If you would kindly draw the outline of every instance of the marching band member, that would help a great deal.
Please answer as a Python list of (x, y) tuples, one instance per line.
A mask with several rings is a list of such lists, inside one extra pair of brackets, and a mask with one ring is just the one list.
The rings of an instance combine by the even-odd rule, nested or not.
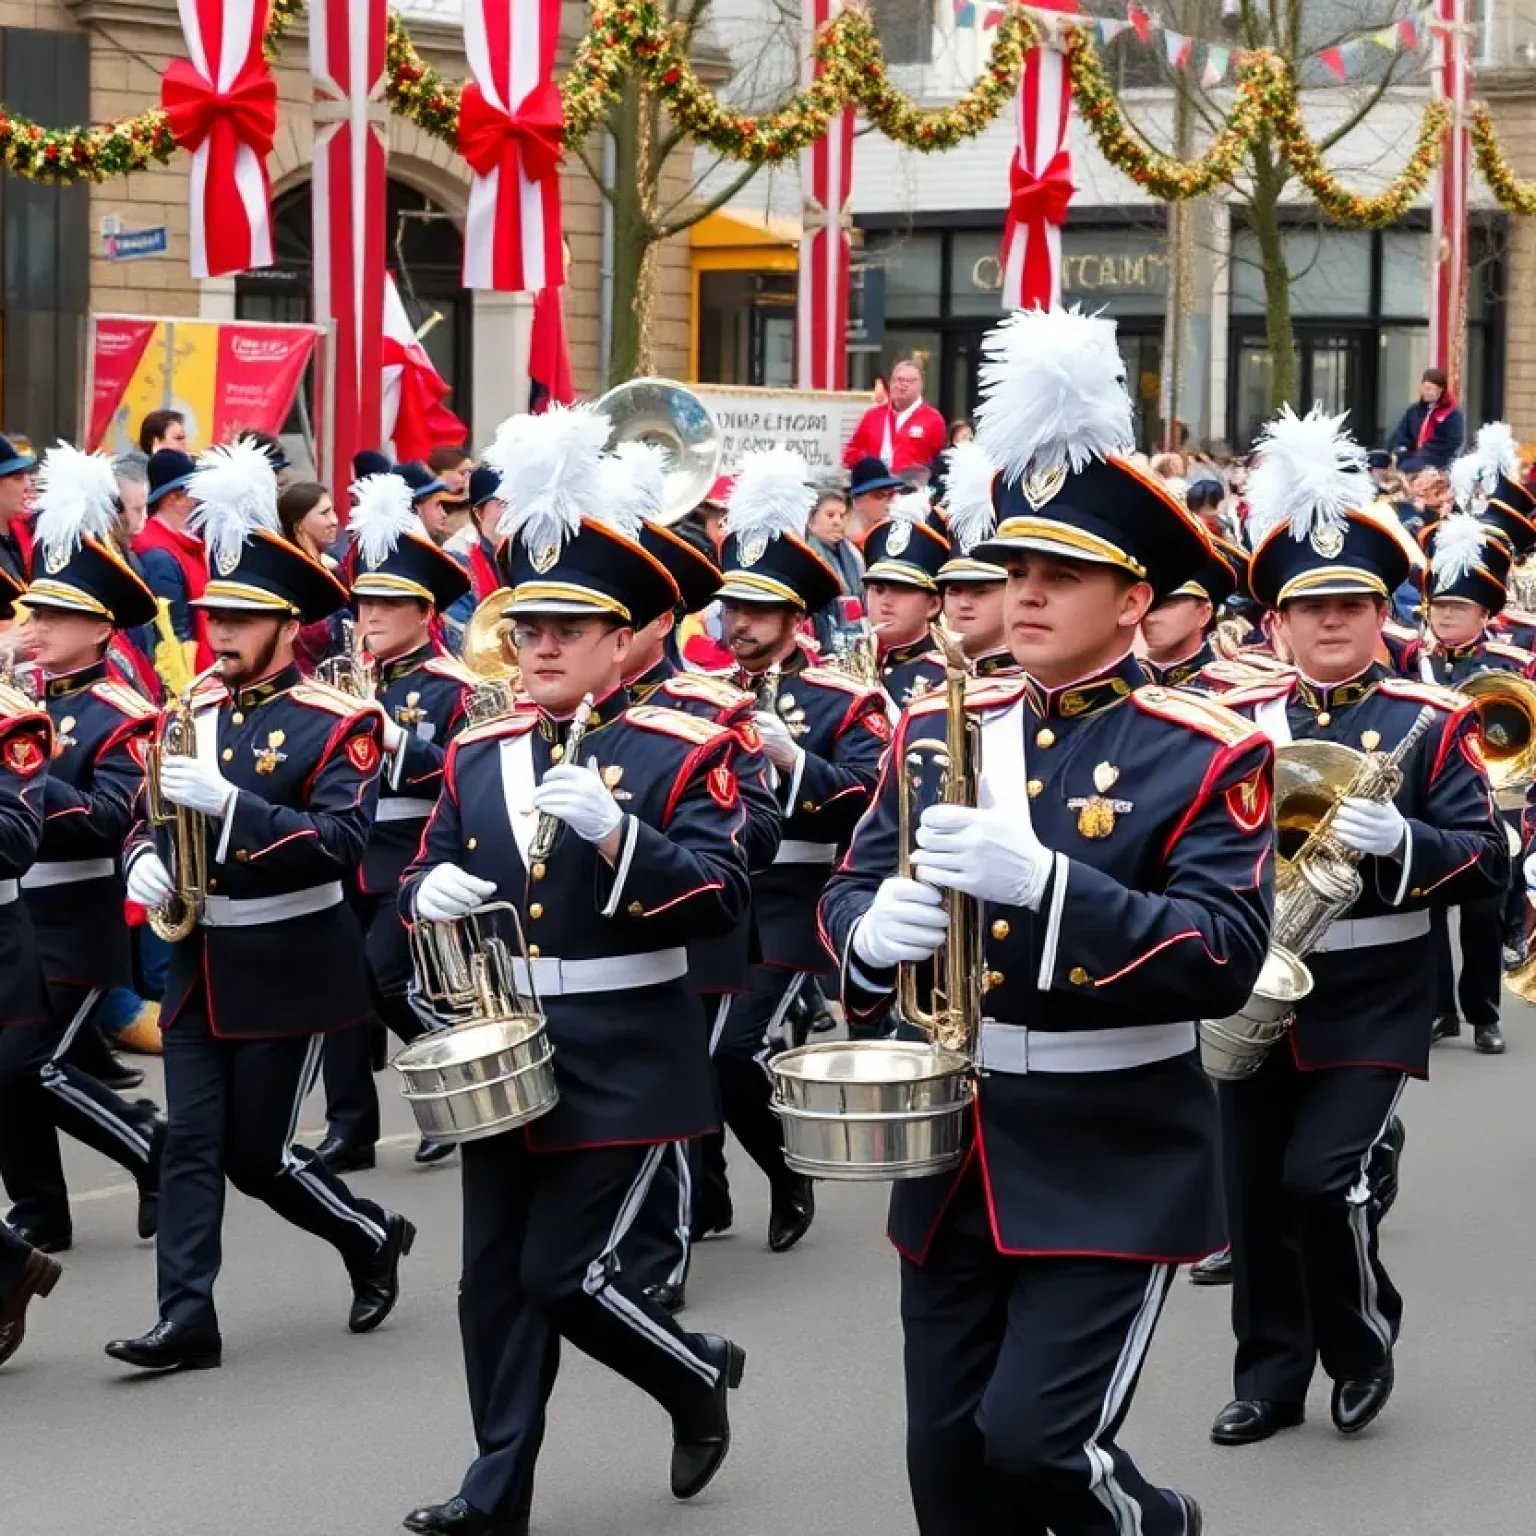
[[(406, 998), (412, 975), (407, 933), (395, 903), (399, 882), (415, 854), (438, 791), (447, 744), (465, 723), (465, 701), (481, 680), (432, 642), (432, 621), (470, 590), (470, 577), (461, 565), (430, 540), (413, 508), (410, 486), (393, 473), (368, 476), (354, 484), (352, 583), (357, 633), (368, 657), (357, 685), (376, 695), (383, 711), (383, 765), (376, 818), (368, 832), (354, 904), (363, 927), (376, 1017), (404, 1044), (416, 1038), (425, 1028)], [(372, 1021), (331, 1033), (325, 1040), (324, 1063), (328, 1132), (316, 1155), (335, 1173), (372, 1168), (379, 1134), (379, 1103), (372, 1070)], [(423, 1138), (414, 1159), (425, 1166), (451, 1155), (451, 1146)]]
[(936, 576), (951, 552), (945, 535), (928, 522), (930, 508), (926, 490), (913, 490), (893, 499), (887, 517), (866, 533), (860, 546), (865, 562), (864, 587), (869, 623), (878, 640), (880, 682), (890, 703), (889, 712), (893, 722), (913, 698), (943, 681), (943, 665), (930, 630), (943, 608)]
[(137, 1232), (142, 1239), (155, 1236), (164, 1121), (149, 1100), (130, 1104), (66, 1057), (107, 991), (133, 985), (132, 953), (124, 913), (120, 855), (143, 781), (144, 747), (155, 713), (136, 693), (108, 678), (106, 651), (116, 630), (144, 624), (155, 615), (154, 596), (107, 544), (118, 488), (108, 460), (60, 444), (46, 454), (39, 481), (34, 580), (25, 592), (33, 660), (42, 668), (44, 701), (53, 725), (53, 755), (42, 783), (43, 833), (36, 859), (19, 879), (47, 984), (47, 1014), (36, 1026), (0, 1029), (0, 1173), (13, 1202), (9, 1222), (32, 1246), (56, 1253), (72, 1246), (72, 1226), (58, 1137), (61, 1130), (127, 1169), (138, 1186)]
[[(901, 1260), (910, 1486), (921, 1536), (1007, 1532), (1181, 1536), (1202, 1529), (1194, 1499), (1150, 1482), (1117, 1442), (1175, 1267), (1217, 1244), (1217, 1115), (1192, 1021), (1240, 1006), (1262, 966), (1271, 904), (1270, 745), (1252, 725), (1211, 702), (1146, 684), (1131, 645), (1146, 609), (1192, 577), (1211, 556), (1201, 525), (1159, 485), (1118, 456), (1133, 429), (1112, 322), (1076, 313), (1016, 313), (988, 337), (990, 387), (978, 413), (978, 437), (997, 465), (998, 532), (974, 553), (1008, 569), (1007, 632), (1022, 675), (976, 684), (967, 702), (982, 732), (980, 804), (923, 809), (911, 880), (896, 876), (904, 743), (946, 732), (942, 700), (921, 699), (901, 722), (876, 799), (821, 904), (822, 925), (843, 961), (844, 1002), (851, 1022), (886, 1007), (901, 963), (924, 962), (945, 940), (944, 890), (977, 898), (985, 945), (986, 1019), (978, 1021), (976, 1115), (960, 1170), (895, 1184), (889, 1226)], [(1076, 424), (1070, 439), (1050, 435), (1060, 419)]]
[[(400, 896), (401, 910), (414, 922), (454, 919), (491, 900), (511, 903), (525, 931), (552, 1047), (559, 1102), (523, 1128), (463, 1145), (464, 1256), (459, 1312), (477, 1453), (455, 1498), (411, 1512), (406, 1528), (439, 1536), (506, 1536), (526, 1532), (536, 1461), (564, 1339), (646, 1391), (673, 1421), (672, 1494), (691, 1499), (714, 1477), (730, 1446), (727, 1393), (741, 1381), (745, 1351), (718, 1335), (684, 1333), (623, 1269), (616, 1253), (671, 1143), (700, 1135), (718, 1123), (702, 1016), (687, 993), (688, 943), (732, 929), (746, 906), (747, 880), (738, 838), (744, 824), (730, 732), (672, 709), (631, 706), (622, 684), (635, 634), (675, 607), (679, 590), (660, 562), (587, 513), (596, 501), (596, 461), (608, 431), (607, 418), (585, 409), (512, 419), (487, 456), (503, 473), (509, 507), (513, 637), (530, 707), (456, 737), (447, 754), (440, 797)], [(530, 854), (537, 821), (549, 815), (562, 827), (546, 858)]]
[(1390, 509), (1372, 510), (1363, 454), (1320, 409), (1299, 421), (1287, 408), (1259, 442), (1260, 464), (1250, 481), (1251, 591), (1271, 611), (1299, 670), (1294, 676), (1229, 694), (1223, 701), (1248, 711), (1277, 742), (1331, 740), (1365, 752), (1391, 752), (1417, 727), (1429, 726), (1402, 764), (1403, 783), (1392, 801), (1345, 796), (1331, 818), (1330, 835), (1359, 854), (1363, 894), (1304, 959), (1315, 985), (1297, 1007), (1294, 1027), (1249, 1080), (1219, 1084), (1228, 1222), (1234, 1262), (1235, 1399), (1218, 1413), (1210, 1436), (1219, 1445), (1249, 1444), (1302, 1421), (1309, 1381), (1318, 1362), (1332, 1379), (1331, 1416), (1341, 1433), (1356, 1433), (1376, 1418), (1390, 1397), (1402, 1303), (1378, 1251), (1380, 1151), (1406, 1078), (1427, 1076), (1434, 994), (1431, 910), (1503, 890), (1509, 860), (1477, 748), (1474, 717), (1466, 699), (1443, 688), (1395, 679), (1373, 658), (1389, 600), (1420, 557)]
[(1168, 687), (1201, 687), (1203, 670), (1219, 659), (1210, 640), (1219, 610), (1236, 592), (1239, 569), (1246, 564), (1245, 556), (1213, 537), (1213, 554), (1199, 572), (1168, 597), (1155, 604), (1142, 622), (1143, 662), (1154, 681)]
[(975, 558), (971, 551), (995, 531), (995, 512), (990, 491), (996, 470), (981, 445), (969, 440), (949, 449), (946, 510), (952, 547), (949, 559), (939, 569), (936, 580), (942, 599), (944, 625), (958, 638), (978, 678), (1015, 673), (1019, 669), (1007, 645), (1005, 618), (1006, 567)]
[[(1536, 493), (1520, 477), (1522, 472), (1516, 468), (1499, 477), (1477, 514), (1484, 522), (1491, 524), (1502, 534), (1512, 551), (1512, 576), (1517, 584), (1529, 569), (1536, 549)], [(1536, 615), (1507, 605), (1492, 621), (1502, 637), (1526, 650), (1536, 650)]]
[(784, 834), (772, 866), (752, 879), (752, 899), (763, 959), (752, 967), (745, 991), (735, 997), (713, 1049), (726, 1123), (770, 1182), (771, 1200), (768, 1241), (773, 1252), (786, 1252), (804, 1236), (814, 1217), (813, 1185), (784, 1164), (782, 1127), (770, 1109), (771, 1085), (760, 1060), (766, 1042), (787, 1039), (787, 1017), (807, 976), (825, 976), (836, 968), (816, 929), (815, 906), (838, 855), (868, 803), (891, 732), (884, 695), (859, 684), (835, 668), (813, 665), (796, 634), (799, 622), (837, 596), (838, 581), (830, 567), (799, 537), (812, 502), (803, 459), (783, 448), (746, 456), (733, 488), (722, 560), (726, 578), (720, 592), (725, 640), (738, 661), (734, 681), (759, 697), (756, 725), (775, 776)]
[[(150, 1372), (215, 1368), (223, 1355), (213, 1293), (220, 1266), (225, 1181), (338, 1249), (352, 1284), (349, 1330), (361, 1334), (379, 1326), (396, 1304), (400, 1261), (415, 1236), (410, 1222), (351, 1192), (309, 1149), (293, 1144), (301, 1104), (317, 1073), (323, 1036), (371, 1016), (361, 931), (345, 903), (344, 884), (359, 865), (377, 801), (381, 721), (377, 708), (302, 679), (292, 653), (301, 623), (320, 622), (345, 604), (346, 591), (324, 567), (281, 537), (271, 459), (259, 445), (241, 442), (205, 453), (191, 484), (197, 526), (208, 542), (212, 574), (200, 599), (219, 672), (204, 679), (190, 698), (196, 755), (163, 754), (159, 780), (165, 800), (200, 817), (208, 877), (191, 934), (172, 944), (162, 1014), (163, 1058), (171, 1123), (164, 1156), (157, 1263), (160, 1320), (145, 1334), (108, 1343), (110, 1357)], [(129, 897), (162, 911), (179, 892), (153, 828), (141, 822), (130, 839), (127, 861)]]

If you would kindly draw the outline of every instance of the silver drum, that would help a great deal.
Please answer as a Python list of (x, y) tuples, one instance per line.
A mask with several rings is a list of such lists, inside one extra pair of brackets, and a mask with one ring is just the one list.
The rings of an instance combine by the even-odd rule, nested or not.
[(1239, 1081), (1255, 1075), (1271, 1048), (1291, 1029), (1297, 1004), (1310, 993), (1314, 984), (1309, 970), (1297, 957), (1281, 946), (1273, 946), (1267, 955), (1252, 993), (1240, 1012), (1222, 1019), (1199, 1021), (1198, 1030), (1202, 1065), (1208, 1077), (1221, 1081)]
[(424, 1035), (400, 1052), (391, 1063), (404, 1079), (404, 1094), (423, 1136), (442, 1143), (462, 1143), (490, 1137), (531, 1122), (551, 1110), (558, 1100), (551, 1046), (542, 1020), (533, 1016), (516, 1016), (486, 1021), (472, 1021)]
[(768, 1063), (774, 1086), (772, 1107), (784, 1128), (786, 1162), (796, 1172), (825, 1181), (876, 1182), (923, 1177), (957, 1168), (964, 1154), (964, 1130), (975, 1087), (965, 1056), (924, 1042), (863, 1041), (817, 1043), (782, 1052)]

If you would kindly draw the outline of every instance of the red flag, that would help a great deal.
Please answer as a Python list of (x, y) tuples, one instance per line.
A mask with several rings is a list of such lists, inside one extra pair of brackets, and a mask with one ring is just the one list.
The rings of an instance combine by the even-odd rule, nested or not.
[(1152, 40), (1152, 26), (1148, 13), (1138, 5), (1132, 4), (1127, 11), (1128, 18), (1138, 40), (1144, 44), (1150, 44)]
[(529, 373), (530, 381), (530, 410), (537, 414), (552, 403), (568, 405), (574, 401), (575, 395), (559, 287), (550, 286), (536, 293), (530, 341)]
[(1322, 64), (1341, 81), (1347, 79), (1347, 67), (1342, 49), (1338, 47), (1331, 47), (1321, 51), (1318, 57)]
[(382, 392), (382, 440), (393, 444), (395, 461), (425, 460), (435, 446), (465, 444), (470, 436), (468, 428), (445, 404), (451, 389), (435, 368), (412, 329), (391, 273), (385, 274)]

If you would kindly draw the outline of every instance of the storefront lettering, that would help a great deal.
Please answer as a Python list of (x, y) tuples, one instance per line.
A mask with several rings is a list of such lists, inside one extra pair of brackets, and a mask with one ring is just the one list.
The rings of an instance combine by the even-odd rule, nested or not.
[(1163, 254), (1083, 254), (1066, 254), (1063, 258), (1063, 292), (1166, 292), (1168, 260)]

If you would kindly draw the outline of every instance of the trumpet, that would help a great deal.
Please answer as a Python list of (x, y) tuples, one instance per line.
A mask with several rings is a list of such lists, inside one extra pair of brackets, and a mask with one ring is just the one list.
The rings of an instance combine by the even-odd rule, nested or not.
[(371, 701), (376, 697), (377, 665), (358, 626), (352, 619), (343, 619), (341, 627), (345, 649), (341, 654), (326, 658), (317, 665), (315, 675), (316, 680), (353, 697)]
[[(572, 718), (567, 734), (562, 762), (577, 763), (577, 755), (595, 704), (594, 696), (589, 693), (583, 697)], [(529, 856), (532, 862), (542, 861), (549, 856), (562, 825), (558, 818), (546, 812), (541, 813), (530, 843)]]
[[(982, 1005), (982, 978), (985, 972), (979, 905), (975, 898), (951, 891), (944, 895), (948, 932), (942, 949), (923, 967), (907, 964), (897, 967), (898, 1007), (903, 1018), (926, 1033), (939, 1046), (974, 1060)], [(903, 763), (898, 813), (899, 875), (912, 877), (911, 855), (925, 792), (936, 786), (938, 803), (975, 806), (979, 790), (980, 732), (965, 706), (968, 666), (959, 640), (935, 625), (932, 632), (942, 654), (945, 668), (945, 732), (943, 741), (909, 741)], [(931, 995), (925, 1007), (920, 990), (928, 963), (932, 967)]]

